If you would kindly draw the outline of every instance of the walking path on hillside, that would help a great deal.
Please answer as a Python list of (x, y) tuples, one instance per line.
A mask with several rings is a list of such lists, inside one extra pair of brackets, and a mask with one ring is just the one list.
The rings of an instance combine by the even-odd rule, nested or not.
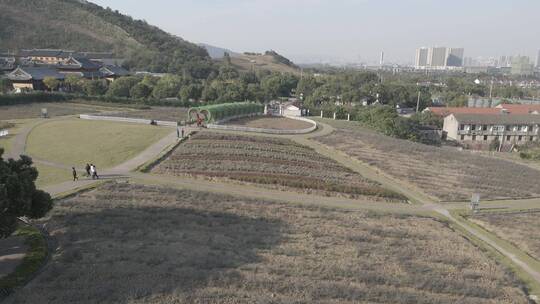
[[(441, 217), (460, 227), (475, 237), (496, 250), (526, 272), (540, 286), (540, 274), (539, 270), (531, 266), (518, 255), (520, 249), (508, 250), (499, 245), (496, 236), (488, 235), (472, 225), (453, 216), (449, 210), (466, 207), (466, 203), (457, 203), (439, 204), (436, 199), (427, 195), (414, 186), (403, 181), (394, 179), (386, 174), (337, 150), (313, 140), (312, 138), (329, 134), (333, 132), (333, 128), (327, 124), (319, 123), (323, 127), (310, 134), (298, 135), (277, 135), (265, 134), (260, 136), (287, 138), (312, 148), (318, 152), (348, 167), (366, 177), (382, 184), (383, 186), (406, 195), (414, 203), (411, 205), (394, 203), (374, 202), (366, 202), (352, 199), (336, 197), (329, 197), (276, 190), (253, 185), (246, 185), (224, 182), (211, 181), (187, 177), (174, 177), (140, 173), (132, 171), (153, 160), (177, 143), (175, 131), (153, 144), (134, 158), (101, 173), (105, 180), (110, 179), (131, 179), (135, 182), (143, 182), (151, 184), (163, 184), (171, 186), (202, 191), (216, 192), (231, 195), (273, 200), (303, 204), (341, 208), (352, 210), (369, 210), (410, 214), (437, 214)], [(68, 182), (43, 188), (54, 196), (93, 185), (98, 181), (92, 180), (83, 180), (75, 182)], [(493, 202), (493, 206), (499, 208), (540, 207), (540, 199), (536, 200), (508, 200)], [(40, 122), (28, 126), (18, 134), (10, 154), (11, 156), (24, 153), (26, 138), (33, 128)], [(54, 166), (59, 165), (43, 160), (37, 160)], [(247, 134), (233, 131), (232, 133)]]

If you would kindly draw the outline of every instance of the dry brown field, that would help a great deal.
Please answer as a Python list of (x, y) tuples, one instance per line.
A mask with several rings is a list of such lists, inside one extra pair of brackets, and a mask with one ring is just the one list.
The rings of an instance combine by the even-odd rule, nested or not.
[(375, 182), (366, 179), (357, 173), (319, 154), (312, 149), (298, 144), (287, 139), (254, 136), (236, 135), (229, 133), (200, 132), (176, 148), (168, 158), (153, 168), (152, 173), (176, 176), (183, 176), (188, 175), (268, 185), (275, 187), (285, 187), (289, 190), (306, 191), (321, 191), (327, 194), (342, 194), (352, 197), (366, 196), (375, 199), (404, 201), (404, 197), (394, 192), (385, 189)]
[(481, 251), (442, 222), (429, 218), (303, 207), (290, 204), (254, 200), (215, 194), (123, 183), (105, 185), (98, 189), (58, 202), (47, 221), (47, 228), (58, 243), (58, 249), (47, 267), (28, 285), (17, 292), (10, 303), (298, 303), (352, 303), (433, 304), (460, 303), (464, 304), (527, 303), (525, 294), (510, 275)]
[(455, 148), (431, 146), (386, 136), (361, 126), (353, 122), (336, 122), (324, 120), (336, 127), (336, 131), (329, 135), (314, 139), (320, 142), (337, 149), (363, 162), (373, 166), (393, 177), (410, 183), (427, 193), (443, 201), (468, 200), (472, 193), (480, 193), (482, 199), (540, 197), (540, 171), (527, 166), (497, 158), (484, 156), (467, 151), (459, 151)]
[(306, 122), (283, 117), (277, 117), (267, 116), (265, 117), (249, 117), (232, 120), (224, 124), (228, 125), (232, 125), (249, 127), (254, 128), (274, 129), (279, 130), (296, 130), (307, 129), (313, 125), (307, 122)]
[(540, 210), (532, 212), (508, 213), (490, 213), (475, 215), (472, 220), (486, 229), (494, 233), (501, 238), (513, 243), (517, 247), (536, 259), (540, 260), (540, 234), (537, 232), (540, 231)]
[(183, 121), (187, 119), (188, 108), (172, 107), (153, 107), (150, 109), (145, 109), (130, 111), (124, 111), (113, 113), (109, 113), (105, 115), (120, 117), (132, 118), (143, 119), (150, 119), (164, 121), (175, 121), (173, 122)]
[(0, 120), (13, 120), (18, 119), (39, 118), (41, 115), (41, 109), (46, 107), (49, 117), (53, 117), (70, 115), (91, 113), (95, 113), (103, 109), (102, 107), (81, 104), (69, 103), (32, 103), (30, 104), (0, 106)]

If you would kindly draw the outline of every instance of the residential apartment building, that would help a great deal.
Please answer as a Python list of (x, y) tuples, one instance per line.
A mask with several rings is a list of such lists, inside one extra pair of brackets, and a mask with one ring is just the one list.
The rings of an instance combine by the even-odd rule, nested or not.
[(450, 69), (458, 67), (462, 67), (464, 63), (464, 48), (431, 47), (427, 48), (423, 47), (416, 50), (415, 64), (415, 68), (420, 69)]
[(447, 49), (446, 47), (432, 47), (428, 49), (428, 54), (427, 65), (431, 67), (446, 67)]
[(418, 69), (422, 68), (427, 66), (428, 50), (428, 48), (424, 48), (424, 47), (416, 50), (415, 67)]
[(458, 113), (447, 116), (444, 120), (443, 130), (446, 135), (447, 139), (451, 139), (463, 144), (467, 144), (473, 147), (478, 147), (487, 146), (497, 138), (501, 146), (518, 145), (524, 144), (530, 142), (538, 141), (539, 137), (540, 123), (540, 115), (536, 114), (507, 114), (503, 111), (498, 114), (468, 114)]
[(534, 71), (534, 67), (532, 63), (530, 63), (530, 58), (526, 56), (518, 56), (513, 58), (511, 68), (511, 73), (512, 75), (525, 76), (529, 76), (533, 75)]

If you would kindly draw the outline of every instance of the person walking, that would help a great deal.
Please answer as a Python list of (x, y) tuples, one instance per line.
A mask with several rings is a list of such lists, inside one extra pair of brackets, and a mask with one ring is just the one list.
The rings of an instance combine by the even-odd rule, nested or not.
[(95, 165), (91, 164), (92, 179), (99, 179), (99, 174), (98, 176), (97, 170)]
[(184, 138), (185, 131), (184, 128), (182, 128), (181, 133), (181, 138)]
[(85, 167), (86, 173), (87, 173), (87, 177), (91, 177), (91, 171), (90, 173), (91, 168), (89, 164), (87, 163)]
[(95, 168), (93, 164), (90, 164), (90, 175), (92, 179), (95, 179)]
[(76, 167), (72, 167), (72, 169), (73, 181), (79, 180), (78, 179), (77, 172), (75, 168)]

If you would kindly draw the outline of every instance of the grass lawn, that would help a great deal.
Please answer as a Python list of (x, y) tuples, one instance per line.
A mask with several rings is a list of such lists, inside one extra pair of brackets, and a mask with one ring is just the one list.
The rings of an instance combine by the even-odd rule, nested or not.
[(34, 165), (38, 170), (39, 174), (36, 183), (36, 187), (40, 188), (51, 185), (57, 184), (71, 180), (72, 174), (70, 170), (58, 168), (46, 165), (35, 163)]
[(137, 155), (153, 143), (167, 135), (171, 130), (166, 128), (151, 126), (110, 122), (77, 120), (66, 120), (62, 121), (54, 121), (39, 126), (30, 133), (27, 142), (27, 154), (37, 158), (71, 166), (81, 167), (88, 162), (94, 163), (98, 168), (108, 168), (119, 164)]

